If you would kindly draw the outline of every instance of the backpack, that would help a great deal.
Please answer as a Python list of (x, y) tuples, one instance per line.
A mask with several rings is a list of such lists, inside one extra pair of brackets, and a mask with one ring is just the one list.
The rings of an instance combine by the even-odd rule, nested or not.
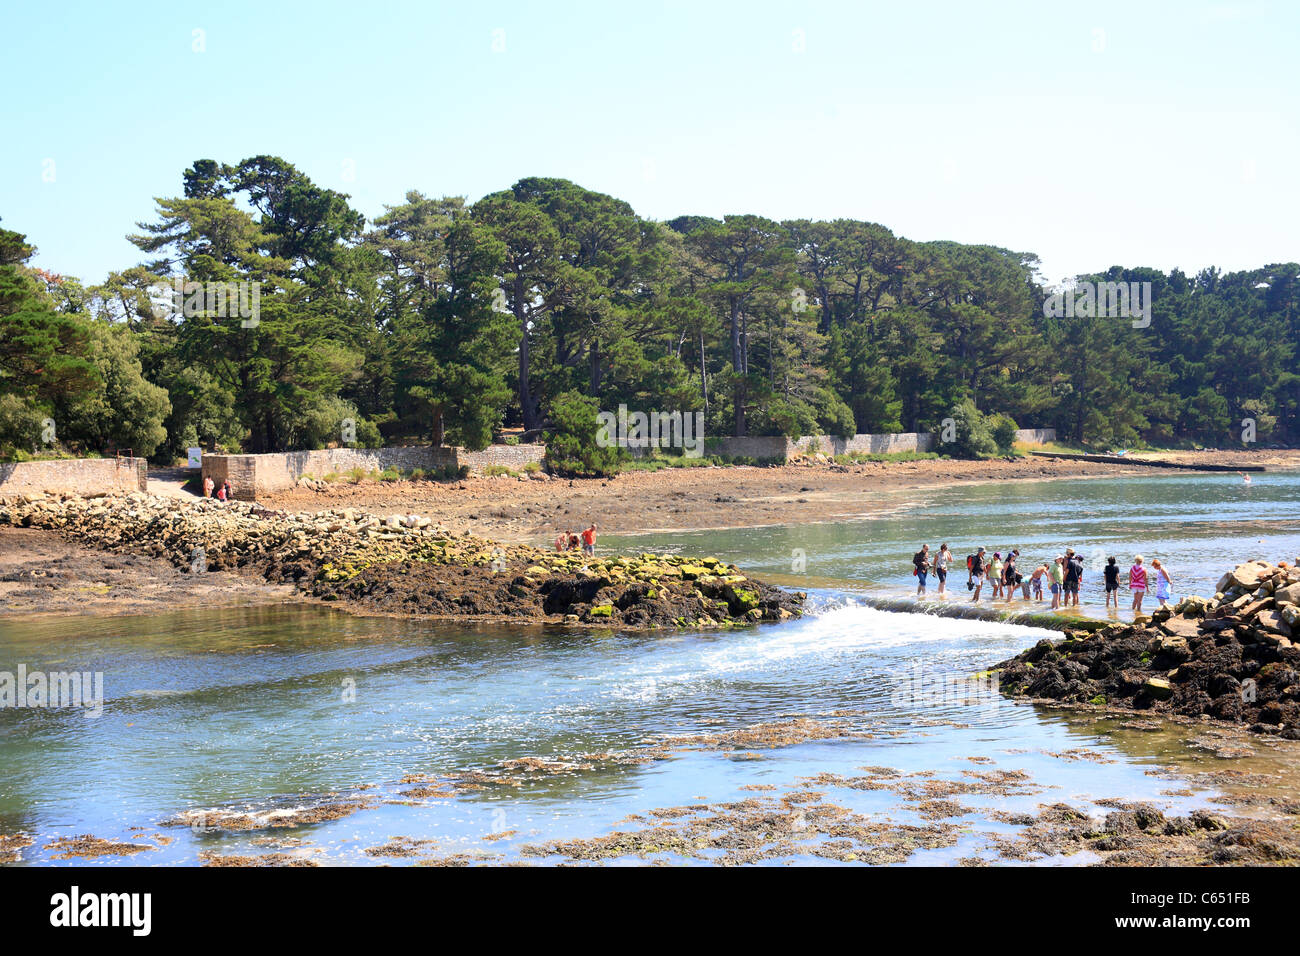
[(966, 564), (968, 571), (973, 571), (975, 564), (977, 555), (972, 554), (967, 556), (966, 560)]

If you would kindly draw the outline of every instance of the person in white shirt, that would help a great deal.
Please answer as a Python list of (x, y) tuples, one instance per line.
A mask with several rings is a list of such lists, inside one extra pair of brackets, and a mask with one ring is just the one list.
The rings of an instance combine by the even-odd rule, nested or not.
[(947, 571), (952, 559), (952, 556), (947, 543), (943, 543), (937, 556), (935, 562), (935, 568), (939, 583), (937, 593), (942, 596), (946, 593), (946, 583)]

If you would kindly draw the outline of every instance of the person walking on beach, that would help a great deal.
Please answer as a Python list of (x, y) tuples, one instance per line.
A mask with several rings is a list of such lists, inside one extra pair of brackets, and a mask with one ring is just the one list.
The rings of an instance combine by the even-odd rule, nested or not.
[(973, 589), (972, 603), (977, 603), (980, 598), (981, 590), (984, 585), (987, 568), (985, 556), (986, 549), (981, 546), (974, 555), (969, 556), (967, 560), (968, 572), (968, 589)]
[(928, 543), (913, 556), (914, 574), (917, 578), (918, 584), (916, 594), (918, 598), (925, 596), (927, 576), (930, 567), (929, 548)]
[(596, 524), (593, 522), (589, 527), (582, 532), (581, 536), (583, 553), (588, 556), (594, 557), (595, 553), (595, 544)]
[(1050, 569), (1050, 591), (1052, 595), (1052, 600), (1050, 609), (1054, 610), (1060, 608), (1064, 582), (1064, 557), (1058, 556), (1054, 561)]
[(1172, 580), (1162, 562), (1158, 559), (1152, 559), (1152, 573), (1155, 579), (1155, 596), (1159, 603), (1159, 607), (1164, 608), (1168, 606), (1168, 602), (1171, 598), (1171, 593)]
[(991, 596), (991, 600), (995, 600), (1002, 595), (1003, 584), (1002, 579), (1004, 565), (1000, 552), (995, 552), (992, 560), (989, 565), (989, 578), (993, 588)]
[(1119, 570), (1115, 556), (1110, 556), (1107, 563), (1103, 569), (1105, 591), (1106, 609), (1110, 609), (1113, 601), (1115, 610), (1118, 610)]
[(946, 582), (948, 567), (953, 559), (947, 543), (942, 543), (936, 559), (935, 568), (939, 583), (937, 593), (941, 596), (946, 595)]
[(1147, 584), (1147, 573), (1143, 565), (1143, 559), (1142, 555), (1136, 555), (1129, 573), (1129, 586), (1133, 596), (1132, 610), (1137, 614), (1142, 614), (1142, 604)]

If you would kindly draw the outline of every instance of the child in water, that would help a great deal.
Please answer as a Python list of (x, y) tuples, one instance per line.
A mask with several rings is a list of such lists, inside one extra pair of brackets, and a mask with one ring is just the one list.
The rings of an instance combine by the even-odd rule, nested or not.
[(1043, 601), (1043, 582), (1048, 570), (1045, 565), (1040, 564), (1035, 570), (1031, 578), (1031, 583), (1033, 594), (1033, 599), (1037, 602)]
[(1167, 603), (1171, 598), (1171, 589), (1172, 581), (1166, 569), (1158, 558), (1152, 560), (1152, 572), (1155, 578), (1155, 595), (1161, 608), (1168, 607)]
[(1142, 604), (1147, 584), (1147, 573), (1143, 563), (1142, 555), (1136, 555), (1129, 573), (1129, 586), (1133, 596), (1132, 609), (1136, 615), (1142, 613)]
[(1103, 570), (1105, 590), (1106, 609), (1110, 609), (1113, 601), (1114, 609), (1118, 611), (1119, 570), (1115, 556), (1111, 556)]

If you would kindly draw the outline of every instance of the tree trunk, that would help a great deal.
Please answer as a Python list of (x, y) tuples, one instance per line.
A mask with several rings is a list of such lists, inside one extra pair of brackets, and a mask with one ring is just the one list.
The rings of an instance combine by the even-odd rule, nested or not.
[(705, 359), (705, 346), (703, 326), (701, 326), (699, 334), (699, 356), (701, 380), (701, 388), (705, 414), (707, 415), (709, 408), (709, 400), (707, 382)]
[(738, 377), (734, 395), (734, 434), (738, 437), (742, 437), (746, 434), (745, 419), (745, 405), (747, 397), (747, 384), (745, 380), (745, 360), (742, 343), (741, 314), (739, 301), (733, 297), (731, 301), (730, 332), (733, 370)]
[(525, 292), (522, 277), (516, 277), (513, 309), (520, 327), (519, 372), (518, 391), (524, 425), (527, 431), (540, 427), (540, 421), (531, 391), (530, 378), (530, 339), (528, 325), (528, 318), (524, 297)]

